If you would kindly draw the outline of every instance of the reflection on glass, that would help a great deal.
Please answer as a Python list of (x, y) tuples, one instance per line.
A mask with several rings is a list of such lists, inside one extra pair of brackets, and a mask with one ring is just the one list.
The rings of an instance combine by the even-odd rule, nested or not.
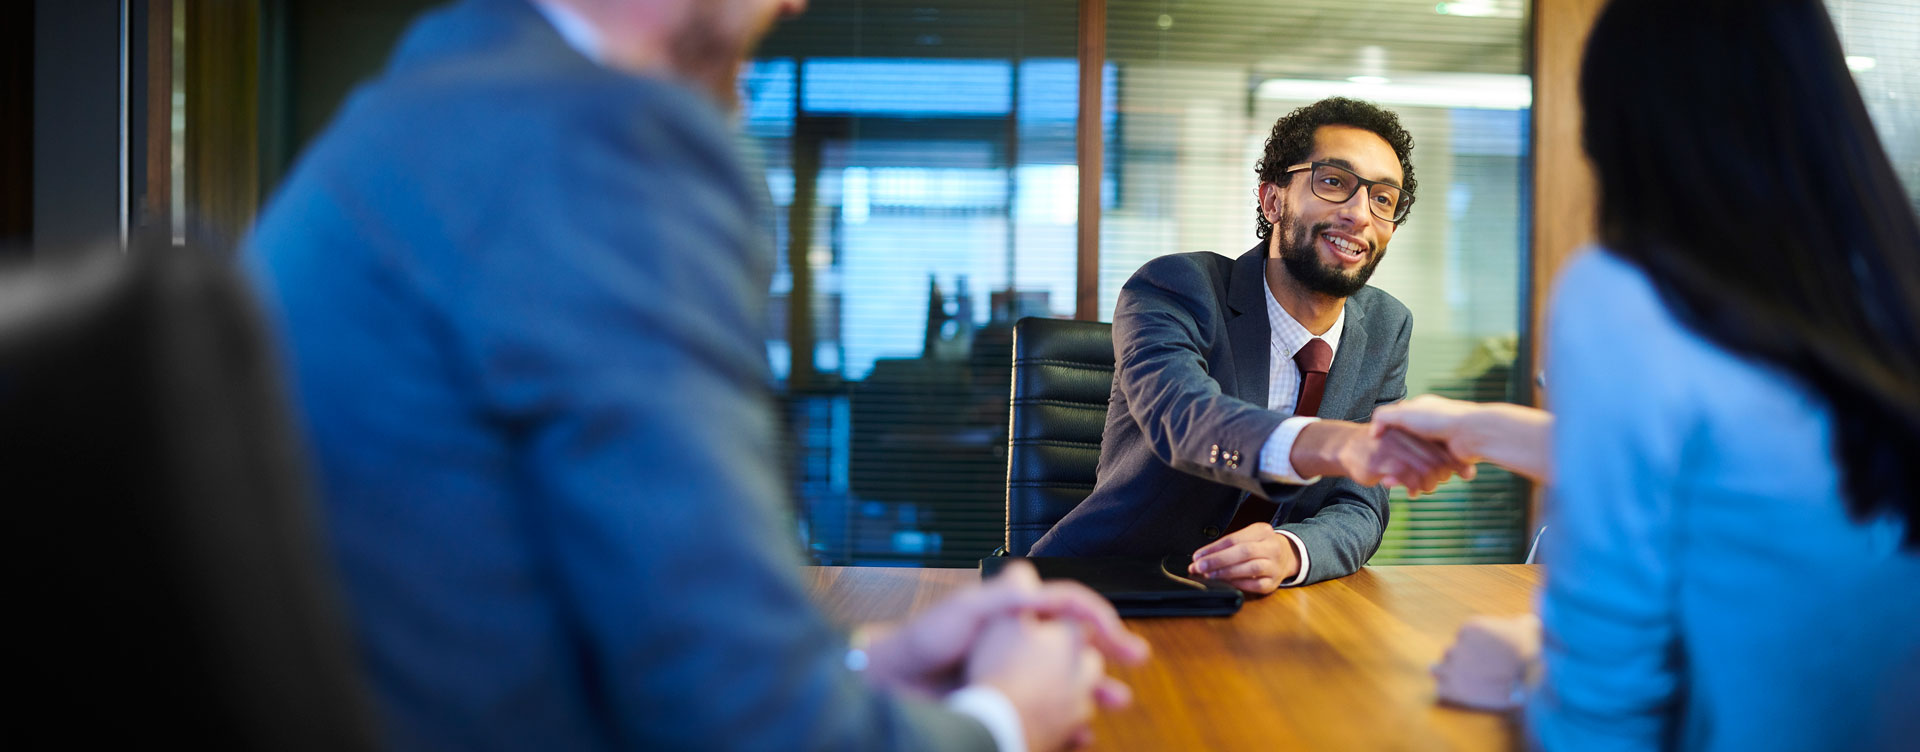
[(186, 188), (185, 184), (186, 158), (186, 119), (185, 52), (186, 44), (185, 25), (186, 2), (172, 3), (172, 59), (170, 67), (172, 76), (170, 90), (171, 104), (170, 145), (171, 153), (169, 164), (171, 168), (170, 181), (172, 242), (176, 245), (184, 245), (186, 228)]

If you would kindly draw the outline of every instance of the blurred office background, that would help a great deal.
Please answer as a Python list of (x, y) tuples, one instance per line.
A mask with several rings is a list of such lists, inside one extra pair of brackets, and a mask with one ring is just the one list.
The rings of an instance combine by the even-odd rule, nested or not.
[[(747, 131), (765, 156), (784, 249), (769, 351), (786, 385), (800, 526), (821, 561), (969, 563), (998, 544), (1003, 519), (1009, 327), (1021, 315), (1075, 315), (1077, 254), (1078, 3), (822, 2), (770, 39), (747, 81)], [(1522, 309), (1527, 107), (1524, 3), (1485, 3), (1452, 15), (1423, 0), (1370, 3), (1109, 0), (1101, 88), (1096, 316), (1108, 320), (1120, 285), (1151, 256), (1198, 249), (1237, 255), (1253, 245), (1254, 163), (1273, 120), (1295, 107), (1338, 92), (1376, 100), (1400, 112), (1416, 138), (1422, 203), (1392, 244), (1375, 282), (1412, 307), (1417, 325), (1408, 388), (1482, 400), (1513, 400)], [(1526, 489), (1510, 475), (1496, 472), (1413, 502), (1397, 498), (1389, 540), (1376, 561), (1510, 561), (1523, 552)], [(798, 328), (788, 319), (805, 304), (811, 325)]]
[[(1003, 521), (1011, 323), (1022, 316), (1109, 318), (1120, 284), (1149, 257), (1202, 249), (1235, 256), (1252, 246), (1253, 166), (1272, 121), (1292, 108), (1335, 93), (1371, 99), (1398, 111), (1415, 138), (1420, 201), (1373, 280), (1415, 312), (1409, 392), (1530, 403), (1539, 228), (1558, 217), (1536, 206), (1536, 4), (1522, 0), (811, 0), (808, 14), (776, 31), (742, 75), (742, 143), (765, 178), (778, 260), (765, 341), (789, 437), (779, 462), (791, 478), (794, 506), (786, 523), (818, 564), (970, 565), (1000, 544)], [(358, 81), (376, 73), (408, 20), (434, 2), (361, 0), (37, 0), (2, 10), (0, 141), (0, 258), (92, 236), (152, 229), (232, 239)], [(1508, 562), (1525, 555), (1532, 488), (1495, 469), (1413, 501), (1396, 492), (1390, 529), (1375, 563)], [(1920, 6), (1912, 0), (1829, 0), (1853, 69), (1891, 155), (1920, 211)], [(1098, 203), (1080, 201), (1081, 185), (1097, 185)]]

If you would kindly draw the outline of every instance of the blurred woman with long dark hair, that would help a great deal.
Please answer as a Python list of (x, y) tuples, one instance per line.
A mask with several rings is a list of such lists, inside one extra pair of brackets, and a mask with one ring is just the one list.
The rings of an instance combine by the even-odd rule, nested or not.
[[(1600, 248), (1571, 262), (1557, 286), (1549, 332), (1552, 475), (1541, 614), (1541, 671), (1528, 708), (1529, 731), (1544, 748), (1843, 749), (1913, 745), (1912, 692), (1920, 686), (1920, 338), (1920, 223), (1872, 127), (1829, 18), (1819, 0), (1613, 0), (1592, 29), (1581, 74), (1585, 145), (1598, 179)], [(1509, 625), (1465, 630), (1440, 672), (1443, 697), (1461, 677), (1496, 675), (1486, 662), (1530, 638)], [(1445, 414), (1438, 403), (1414, 406), (1403, 420)]]

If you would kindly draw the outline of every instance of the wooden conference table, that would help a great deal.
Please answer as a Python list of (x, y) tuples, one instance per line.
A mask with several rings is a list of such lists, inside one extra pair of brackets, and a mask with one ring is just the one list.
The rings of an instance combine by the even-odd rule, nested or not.
[[(1436, 705), (1429, 667), (1439, 659), (1459, 625), (1473, 613), (1512, 614), (1528, 611), (1541, 574), (1537, 567), (1520, 565), (1366, 567), (1353, 576), (1249, 600), (1238, 614), (1224, 618), (1132, 619), (1127, 624), (1151, 643), (1154, 657), (1142, 667), (1113, 669), (1135, 692), (1133, 707), (1096, 717), (1094, 750), (1346, 750), (1513, 749), (1521, 747), (1517, 726), (1504, 717)], [(979, 580), (976, 570), (816, 567), (811, 571), (813, 598), (841, 625), (902, 618), (939, 600), (947, 591)]]

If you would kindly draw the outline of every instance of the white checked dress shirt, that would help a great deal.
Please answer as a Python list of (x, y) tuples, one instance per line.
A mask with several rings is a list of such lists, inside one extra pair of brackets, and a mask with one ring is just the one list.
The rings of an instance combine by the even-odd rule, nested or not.
[[(1269, 283), (1266, 289), (1265, 301), (1270, 327), (1269, 375), (1267, 409), (1291, 415), (1296, 408), (1302, 376), (1293, 358), (1315, 335), (1282, 308), (1275, 297)], [(1301, 478), (1290, 463), (1290, 452), (1301, 430), (1320, 418), (1313, 416), (1293, 416), (1283, 421), (1262, 446), (1260, 457), (1260, 474), (1270, 480), (1289, 484), (1306, 485), (1318, 481), (1319, 477)], [(1280, 584), (1284, 586), (1297, 585), (1307, 578), (1311, 562), (1303, 542), (1290, 531), (1276, 529), (1291, 542), (1300, 560), (1298, 575)], [(1317, 337), (1326, 341), (1336, 359), (1344, 325), (1345, 309), (1344, 304), (1336, 320), (1326, 332)]]

